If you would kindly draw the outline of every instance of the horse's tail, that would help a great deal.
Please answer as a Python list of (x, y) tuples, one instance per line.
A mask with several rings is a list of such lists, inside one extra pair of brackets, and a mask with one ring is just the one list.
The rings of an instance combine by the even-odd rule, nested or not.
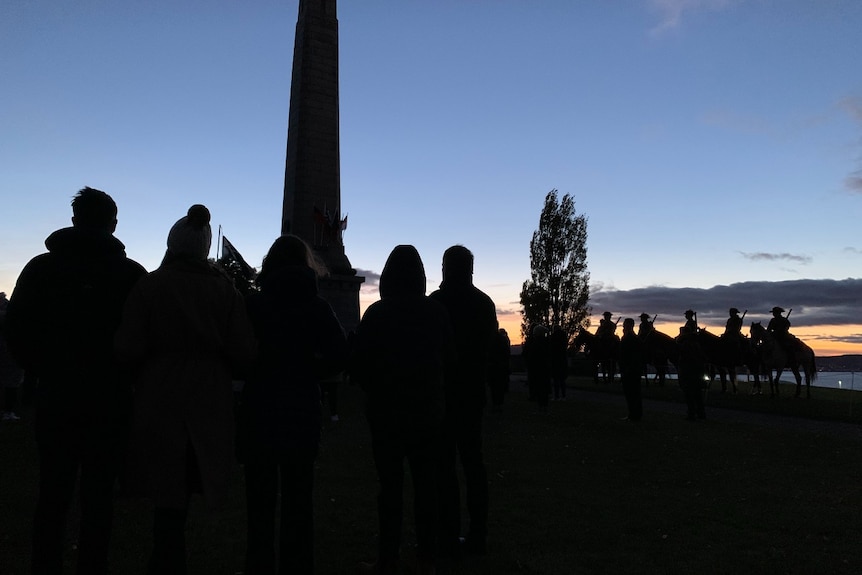
[(816, 380), (817, 376), (817, 371), (815, 363), (815, 354), (812, 352), (810, 356), (809, 366), (810, 374), (810, 380), (812, 381)]

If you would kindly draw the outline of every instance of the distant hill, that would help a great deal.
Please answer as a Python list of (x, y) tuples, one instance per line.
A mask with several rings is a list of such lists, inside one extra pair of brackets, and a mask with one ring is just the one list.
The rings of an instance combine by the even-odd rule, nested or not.
[(816, 357), (816, 366), (819, 371), (862, 371), (862, 354), (851, 354), (853, 355), (830, 356), (820, 356)]

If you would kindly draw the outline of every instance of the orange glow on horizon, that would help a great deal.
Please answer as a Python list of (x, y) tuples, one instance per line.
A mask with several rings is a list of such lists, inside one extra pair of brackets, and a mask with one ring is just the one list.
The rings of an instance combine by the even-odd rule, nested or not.
[[(791, 327), (791, 333), (803, 341), (812, 348), (817, 356), (862, 355), (862, 344), (832, 340), (832, 338), (848, 338), (862, 334), (862, 324), (858, 325), (830, 325), (799, 327)], [(522, 345), (521, 328), (521, 316), (517, 309), (511, 312), (498, 314), (498, 322), (500, 327), (506, 330), (512, 345)], [(656, 329), (671, 336), (676, 336), (684, 322), (656, 322)], [(720, 325), (700, 325), (714, 333), (719, 334), (724, 331), (724, 324)], [(747, 336), (751, 321), (746, 320), (743, 327), (742, 333)], [(363, 313), (371, 301), (363, 301), (360, 306)], [(621, 324), (616, 333), (621, 334), (622, 330)], [(768, 318), (762, 321), (765, 325)], [(594, 332), (595, 325), (590, 328)]]

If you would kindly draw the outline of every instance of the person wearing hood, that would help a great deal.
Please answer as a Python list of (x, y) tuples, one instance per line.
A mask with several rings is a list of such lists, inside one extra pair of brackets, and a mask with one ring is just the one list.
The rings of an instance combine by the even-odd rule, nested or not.
[(139, 480), (139, 493), (151, 496), (154, 506), (153, 550), (149, 565), (151, 575), (185, 573), (184, 531), (190, 496), (195, 492), (202, 493), (209, 507), (218, 508), (226, 499), (228, 478), (234, 466), (234, 397), (231, 379), (244, 374), (254, 359), (257, 347), (243, 299), (230, 278), (207, 260), (211, 242), (210, 214), (205, 205), (193, 205), (169, 231), (165, 256), (159, 268), (140, 280), (129, 295), (115, 340), (116, 355), (136, 372), (134, 397), (132, 479)]
[(132, 287), (147, 271), (126, 256), (124, 245), (113, 234), (117, 224), (117, 205), (106, 192), (85, 187), (74, 196), (72, 226), (55, 231), (45, 241), (48, 252), (32, 259), (21, 272), (7, 308), (6, 331), (9, 349), (18, 364), (38, 380), (36, 392), (36, 438), (39, 456), (39, 492), (33, 527), (32, 572), (58, 574), (62, 571), (66, 521), (79, 473), (81, 517), (78, 539), (77, 569), (79, 573), (106, 574), (113, 510), (113, 490), (124, 458), (131, 405), (131, 385), (118, 368), (113, 352), (113, 338), (120, 321), (123, 305)]
[[(245, 382), (239, 407), (238, 454), (245, 470), (248, 525), (246, 575), (300, 573), (314, 573), (313, 478), (321, 434), (321, 381), (343, 371), (347, 356), (347, 341), (342, 327), (329, 304), (318, 295), (318, 277), (325, 275), (326, 270), (303, 240), (293, 235), (285, 235), (275, 240), (264, 260), (256, 282), (260, 289), (246, 295), (247, 310), (259, 343), (259, 355), (255, 368)], [(281, 494), (278, 570), (276, 566), (275, 521), (279, 490)]]
[(487, 476), (482, 449), (482, 426), (486, 401), (486, 391), (498, 326), (495, 305), (489, 296), (473, 285), (474, 255), (463, 245), (454, 245), (445, 250), (442, 260), (442, 284), (429, 296), (445, 306), (452, 322), (457, 348), (457, 364), (452, 378), (447, 382), (446, 397), (446, 431), (441, 463), (440, 500), (440, 545), (442, 553), (458, 555), (461, 547), (460, 489), (457, 471), (457, 458), (460, 457), (465, 483), (466, 505), (469, 516), (469, 525), (462, 549), (469, 553), (485, 555), (489, 502)]
[(371, 432), (373, 456), (379, 479), (378, 511), (379, 521), (379, 542), (377, 562), (363, 566), (366, 571), (386, 575), (398, 572), (403, 508), (404, 461), (409, 462), (413, 486), (417, 545), (418, 573), (434, 573), (436, 568), (437, 492), (437, 468), (445, 415), (445, 382), (452, 369), (456, 353), (449, 315), (442, 304), (425, 295), (426, 279), (423, 263), (416, 249), (410, 245), (399, 245), (392, 250), (381, 274), (379, 285), (380, 299), (368, 307), (356, 329), (350, 363), (350, 377), (364, 389), (367, 399), (367, 417)]

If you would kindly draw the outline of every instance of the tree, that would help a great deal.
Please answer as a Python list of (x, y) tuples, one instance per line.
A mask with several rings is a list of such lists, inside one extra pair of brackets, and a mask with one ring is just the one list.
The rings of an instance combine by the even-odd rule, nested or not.
[(557, 189), (553, 189), (546, 196), (538, 227), (531, 239), (530, 250), (531, 279), (524, 282), (520, 297), (522, 321), (521, 334), (525, 339), (535, 325), (561, 327), (571, 340), (578, 328), (589, 325), (589, 273), (587, 269), (587, 218), (583, 215), (576, 215), (574, 198), (567, 193), (558, 201)]

